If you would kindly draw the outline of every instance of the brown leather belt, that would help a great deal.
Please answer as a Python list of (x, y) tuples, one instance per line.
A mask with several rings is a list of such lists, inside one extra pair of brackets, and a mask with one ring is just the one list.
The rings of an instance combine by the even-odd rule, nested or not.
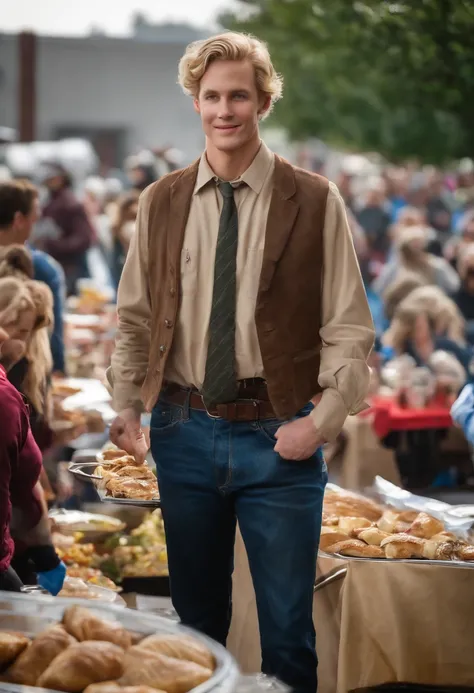
[(165, 400), (174, 404), (185, 405), (189, 399), (189, 408), (204, 411), (214, 418), (221, 418), (232, 422), (236, 421), (245, 422), (256, 421), (262, 419), (277, 418), (269, 398), (264, 381), (259, 379), (251, 379), (245, 381), (241, 381), (239, 389), (239, 399), (231, 403), (219, 404), (209, 411), (206, 406), (199, 391), (183, 388), (173, 383), (166, 384), (162, 394)]

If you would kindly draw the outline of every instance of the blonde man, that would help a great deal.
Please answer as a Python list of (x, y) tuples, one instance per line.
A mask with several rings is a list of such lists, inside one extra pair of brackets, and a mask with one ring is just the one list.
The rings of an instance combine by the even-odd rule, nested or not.
[(373, 343), (374, 331), (342, 201), (335, 186), (319, 176), (295, 168), (271, 152), (260, 139), (259, 124), (282, 93), (282, 81), (275, 71), (264, 43), (246, 35), (227, 33), (189, 46), (179, 66), (181, 87), (192, 97), (206, 137), (206, 149), (200, 159), (186, 169), (169, 174), (143, 192), (139, 205), (138, 222), (118, 292), (119, 333), (111, 371), (117, 417), (111, 432), (113, 440), (142, 460), (147, 450), (140, 428), (140, 410), (151, 410), (151, 448), (157, 467), (167, 537), (173, 602), (181, 620), (225, 644), (231, 616), (231, 579), (237, 519), (248, 553), (258, 605), (264, 672), (277, 676), (297, 690), (314, 693), (317, 685), (312, 600), (326, 470), (320, 446), (337, 436), (347, 415), (361, 410), (370, 380), (366, 361)]

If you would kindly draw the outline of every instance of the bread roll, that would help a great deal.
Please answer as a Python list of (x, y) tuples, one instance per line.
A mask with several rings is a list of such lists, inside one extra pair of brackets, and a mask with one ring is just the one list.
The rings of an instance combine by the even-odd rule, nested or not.
[(408, 533), (416, 537), (428, 539), (435, 535), (444, 531), (444, 524), (440, 521), (424, 512), (420, 512), (416, 519), (413, 522)]
[(392, 533), (397, 522), (400, 514), (396, 511), (389, 509), (390, 510), (385, 510), (381, 518), (376, 523), (377, 527), (384, 532), (388, 533)]
[(341, 517), (338, 526), (340, 531), (350, 534), (353, 530), (362, 528), (366, 528), (371, 526), (371, 522), (365, 518), (361, 517)]
[(385, 556), (390, 559), (399, 559), (422, 558), (424, 557), (424, 548), (425, 542), (420, 538), (409, 535), (405, 533), (395, 534), (388, 537), (381, 542), (381, 547), (385, 552)]
[(377, 527), (369, 527), (358, 530), (358, 538), (363, 541), (369, 545), (374, 546), (380, 546), (383, 540), (390, 536), (388, 533), (384, 532)]
[(370, 546), (359, 540), (355, 539), (344, 540), (331, 546), (327, 550), (328, 553), (361, 558), (384, 558), (384, 553), (378, 546)]
[[(345, 533), (340, 531), (336, 528), (327, 528), (323, 527), (321, 533), (319, 546), (320, 550), (325, 551), (331, 546), (336, 543), (349, 539), (349, 535)], [(328, 531), (322, 531), (324, 530), (330, 530)]]

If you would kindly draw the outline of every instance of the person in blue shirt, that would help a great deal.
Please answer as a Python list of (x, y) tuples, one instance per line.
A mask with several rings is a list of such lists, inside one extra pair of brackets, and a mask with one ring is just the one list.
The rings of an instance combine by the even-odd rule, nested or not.
[(463, 389), (451, 409), (451, 416), (455, 424), (457, 424), (462, 429), (467, 440), (471, 445), (474, 445), (474, 383), (468, 383)]
[[(38, 192), (35, 186), (28, 181), (20, 180), (13, 180), (0, 183), (0, 247), (27, 244), (33, 227), (39, 216), (39, 207)], [(53, 359), (53, 368), (55, 372), (65, 373), (64, 325), (63, 321), (65, 297), (65, 277), (64, 272), (58, 263), (46, 253), (36, 249), (28, 248), (33, 262), (33, 278), (46, 284), (50, 289), (53, 295), (53, 307), (55, 324), (51, 339), (51, 348)]]

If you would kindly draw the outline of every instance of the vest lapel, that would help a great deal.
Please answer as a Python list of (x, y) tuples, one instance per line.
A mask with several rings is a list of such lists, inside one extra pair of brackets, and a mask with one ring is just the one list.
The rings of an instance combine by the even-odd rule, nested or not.
[(274, 186), (268, 216), (265, 237), (265, 243), (259, 289), (259, 293), (268, 291), (278, 262), (282, 254), (293, 229), (299, 207), (297, 203), (291, 199), (296, 191), (295, 174), (292, 166), (288, 162), (275, 155)]
[(175, 273), (179, 271), (179, 260), (182, 248), (186, 226), (195, 185), (200, 160), (198, 160), (186, 168), (170, 187), (170, 212), (168, 225), (167, 244), (167, 252), (169, 265), (174, 268)]

